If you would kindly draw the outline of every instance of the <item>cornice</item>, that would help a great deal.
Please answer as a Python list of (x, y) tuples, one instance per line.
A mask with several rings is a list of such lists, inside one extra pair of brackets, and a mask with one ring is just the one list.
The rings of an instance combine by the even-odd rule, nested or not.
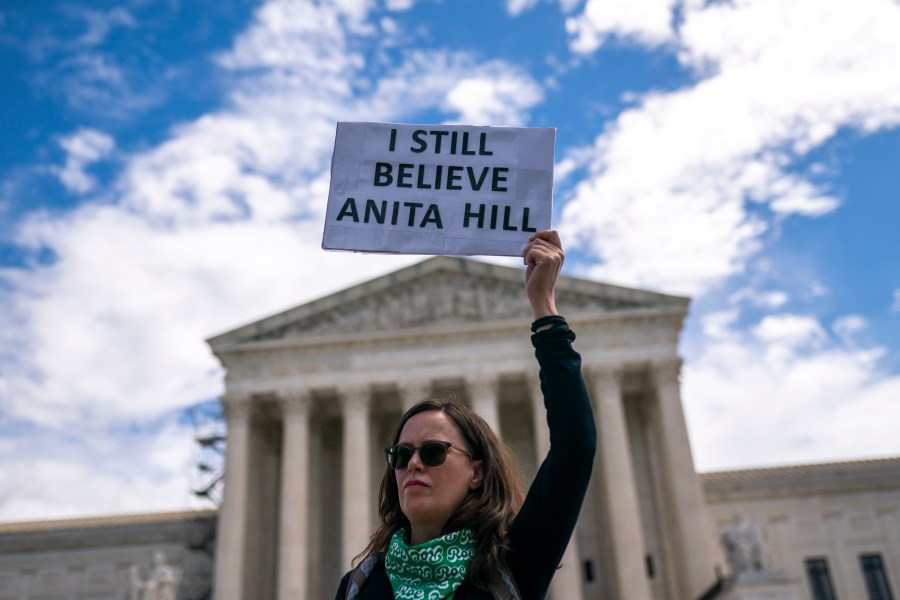
[[(284, 339), (241, 342), (230, 344), (222, 344), (215, 347), (214, 354), (220, 358), (254, 352), (317, 347), (331, 347), (393, 344), (397, 345), (410, 344), (420, 345), (424, 337), (433, 343), (439, 340), (466, 340), (476, 336), (481, 338), (499, 335), (517, 336), (522, 332), (528, 332), (531, 324), (531, 319), (516, 318), (490, 322), (443, 325), (433, 325), (404, 329), (356, 333), (314, 334)], [(676, 325), (679, 331), (688, 309), (674, 306), (630, 309), (612, 312), (583, 313), (566, 316), (574, 330), (595, 326), (608, 326), (612, 324), (629, 324), (655, 322), (664, 322)]]
[(71, 519), (0, 523), (0, 555), (47, 550), (77, 549), (164, 543), (184, 544), (186, 540), (197, 534), (193, 529), (213, 527), (217, 514), (216, 510), (200, 510), (163, 513), (130, 514)]
[(900, 456), (876, 459), (812, 464), (703, 473), (699, 475), (707, 502), (712, 504), (737, 500), (785, 498), (816, 495), (867, 492), (900, 492)]

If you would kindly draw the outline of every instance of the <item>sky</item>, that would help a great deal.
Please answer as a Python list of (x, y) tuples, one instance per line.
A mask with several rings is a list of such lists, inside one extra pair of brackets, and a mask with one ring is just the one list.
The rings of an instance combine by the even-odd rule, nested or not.
[(336, 121), (556, 127), (553, 226), (561, 231), (569, 275), (692, 297), (682, 339), (682, 394), (696, 465), (702, 471), (900, 455), (900, 77), (900, 4), (895, 0), (461, 0), (196, 0), (4, 1), (0, 8), (0, 522), (202, 507), (190, 492), (197, 458), (194, 415), (216, 406), (224, 375), (205, 338), (407, 265), (424, 257), (324, 252), (320, 247)]

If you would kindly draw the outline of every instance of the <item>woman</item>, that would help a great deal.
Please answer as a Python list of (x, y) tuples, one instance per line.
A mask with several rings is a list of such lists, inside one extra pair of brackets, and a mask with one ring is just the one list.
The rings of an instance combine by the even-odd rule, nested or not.
[(592, 412), (580, 370), (580, 357), (570, 345), (576, 337), (556, 310), (554, 289), (564, 258), (559, 237), (555, 230), (535, 233), (524, 250), (526, 293), (534, 315), (532, 342), (535, 347), (550, 432), (551, 448), (523, 502), (522, 486), (510, 450), (475, 412), (452, 400), (425, 400), (407, 411), (396, 428), (392, 445), (385, 450), (388, 462), (379, 493), (381, 524), (361, 556), (366, 558), (342, 579), (335, 600), (350, 598), (364, 600), (420, 598), (431, 599), (482, 600), (497, 598), (543, 599), (577, 521), (590, 476), (596, 445), (596, 433)]

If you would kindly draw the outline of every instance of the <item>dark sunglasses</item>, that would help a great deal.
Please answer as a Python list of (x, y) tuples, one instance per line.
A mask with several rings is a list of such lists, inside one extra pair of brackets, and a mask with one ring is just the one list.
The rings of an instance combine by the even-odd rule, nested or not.
[(406, 468), (417, 450), (421, 461), (426, 467), (436, 467), (442, 465), (445, 461), (448, 453), (452, 448), (472, 458), (471, 454), (465, 450), (456, 447), (446, 441), (427, 441), (418, 447), (402, 444), (391, 446), (384, 449), (388, 465), (395, 470)]

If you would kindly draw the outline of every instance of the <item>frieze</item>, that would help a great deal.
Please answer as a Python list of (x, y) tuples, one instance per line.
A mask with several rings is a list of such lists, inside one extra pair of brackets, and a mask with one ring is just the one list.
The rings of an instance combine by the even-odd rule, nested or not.
[[(280, 328), (254, 337), (255, 341), (282, 339), (308, 334), (358, 333), (404, 329), (436, 325), (487, 322), (518, 318), (530, 318), (531, 311), (521, 283), (513, 283), (488, 277), (474, 278), (469, 274), (453, 272), (440, 272), (408, 282), (392, 290), (378, 293), (318, 313)], [(561, 312), (568, 314), (589, 310), (611, 310), (639, 306), (635, 303), (602, 298), (586, 293), (557, 290), (557, 304)]]
[[(226, 388), (232, 389), (247, 382), (259, 382), (268, 386), (273, 381), (288, 382), (298, 377), (307, 377), (338, 372), (353, 372), (386, 369), (385, 376), (391, 379), (393, 366), (400, 365), (424, 367), (470, 359), (476, 356), (496, 358), (515, 355), (523, 347), (522, 357), (528, 357), (527, 327), (522, 327), (516, 345), (512, 346), (510, 329), (474, 328), (445, 328), (426, 341), (415, 329), (402, 330), (387, 337), (346, 336), (328, 343), (325, 336), (317, 337), (321, 344), (286, 346), (282, 345), (258, 348), (252, 352), (242, 351), (222, 357), (226, 367)], [(606, 321), (602, 323), (580, 324), (573, 320), (579, 339), (579, 348), (586, 355), (599, 351), (605, 354), (615, 352), (619, 359), (629, 358), (621, 352), (627, 349), (640, 353), (640, 358), (648, 358), (650, 349), (666, 348), (665, 356), (674, 351), (677, 335), (666, 316)], [(498, 349), (490, 344), (508, 342), (507, 346)], [(654, 351), (651, 358), (661, 358), (660, 352)]]
[(19, 585), (19, 578), (17, 573), (7, 572), (0, 572), (0, 598), (7, 598), (16, 599), (19, 597), (17, 592)]

